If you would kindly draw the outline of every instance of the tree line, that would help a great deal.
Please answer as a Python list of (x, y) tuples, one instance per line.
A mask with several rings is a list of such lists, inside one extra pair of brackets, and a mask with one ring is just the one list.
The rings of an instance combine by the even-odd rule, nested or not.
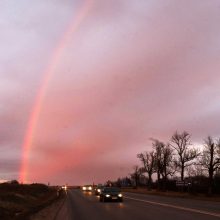
[(152, 143), (152, 149), (147, 151), (138, 153), (137, 157), (140, 161), (140, 166), (135, 166), (133, 171), (130, 175), (134, 182), (137, 187), (139, 183), (140, 178), (144, 176), (147, 181), (146, 184), (148, 189), (151, 190), (153, 182), (153, 175), (156, 175), (157, 188), (167, 190), (167, 185), (171, 179), (179, 177), (180, 179), (179, 183), (183, 184), (186, 180), (185, 176), (188, 172), (188, 179), (198, 176), (203, 176), (206, 180), (206, 186), (208, 194), (212, 194), (214, 185), (214, 177), (218, 174), (220, 174), (220, 138), (215, 140), (213, 137), (209, 136), (205, 138), (201, 149), (192, 145), (191, 140), (191, 136), (187, 131), (180, 132), (176, 131), (171, 137), (169, 142), (166, 143), (157, 139), (151, 139)]

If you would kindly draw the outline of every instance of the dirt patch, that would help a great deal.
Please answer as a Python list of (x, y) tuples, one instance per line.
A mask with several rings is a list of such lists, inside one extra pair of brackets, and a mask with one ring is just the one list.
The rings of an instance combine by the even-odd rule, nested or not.
[(30, 216), (30, 220), (55, 220), (57, 215), (59, 211), (62, 207), (64, 203), (65, 199), (66, 198), (62, 198), (54, 202), (49, 206)]

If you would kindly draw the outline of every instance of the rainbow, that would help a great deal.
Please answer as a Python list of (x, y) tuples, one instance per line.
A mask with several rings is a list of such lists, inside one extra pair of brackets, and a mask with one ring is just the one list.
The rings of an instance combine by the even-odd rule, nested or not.
[(72, 38), (74, 33), (77, 31), (80, 25), (87, 15), (91, 7), (94, 0), (85, 0), (82, 6), (76, 16), (71, 20), (70, 24), (67, 29), (64, 33), (62, 37), (54, 51), (49, 63), (45, 71), (44, 72), (41, 86), (37, 95), (34, 102), (33, 109), (30, 115), (28, 123), (23, 142), (22, 147), (22, 157), (19, 174), (19, 182), (23, 183), (28, 182), (28, 169), (29, 157), (31, 149), (33, 142), (33, 137), (41, 109), (46, 92), (48, 88), (49, 82), (53, 76), (55, 72), (56, 67), (60, 60), (64, 50)]

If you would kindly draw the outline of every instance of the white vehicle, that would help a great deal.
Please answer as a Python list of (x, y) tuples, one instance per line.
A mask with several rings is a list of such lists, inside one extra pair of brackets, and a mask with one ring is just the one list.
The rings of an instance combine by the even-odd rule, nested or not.
[(83, 191), (92, 191), (93, 190), (93, 186), (91, 185), (84, 185), (82, 188)]

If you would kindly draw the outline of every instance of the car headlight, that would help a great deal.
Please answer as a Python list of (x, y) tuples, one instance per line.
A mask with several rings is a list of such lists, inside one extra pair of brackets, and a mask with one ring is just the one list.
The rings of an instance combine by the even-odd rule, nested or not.
[(81, 189), (86, 190), (86, 187), (84, 187)]
[(123, 197), (123, 195), (122, 194), (118, 194), (118, 197)]
[(110, 197), (110, 195), (108, 194), (106, 194), (106, 197)]
[(99, 189), (96, 191), (101, 192), (101, 190)]
[(92, 190), (92, 187), (90, 187), (87, 189)]

